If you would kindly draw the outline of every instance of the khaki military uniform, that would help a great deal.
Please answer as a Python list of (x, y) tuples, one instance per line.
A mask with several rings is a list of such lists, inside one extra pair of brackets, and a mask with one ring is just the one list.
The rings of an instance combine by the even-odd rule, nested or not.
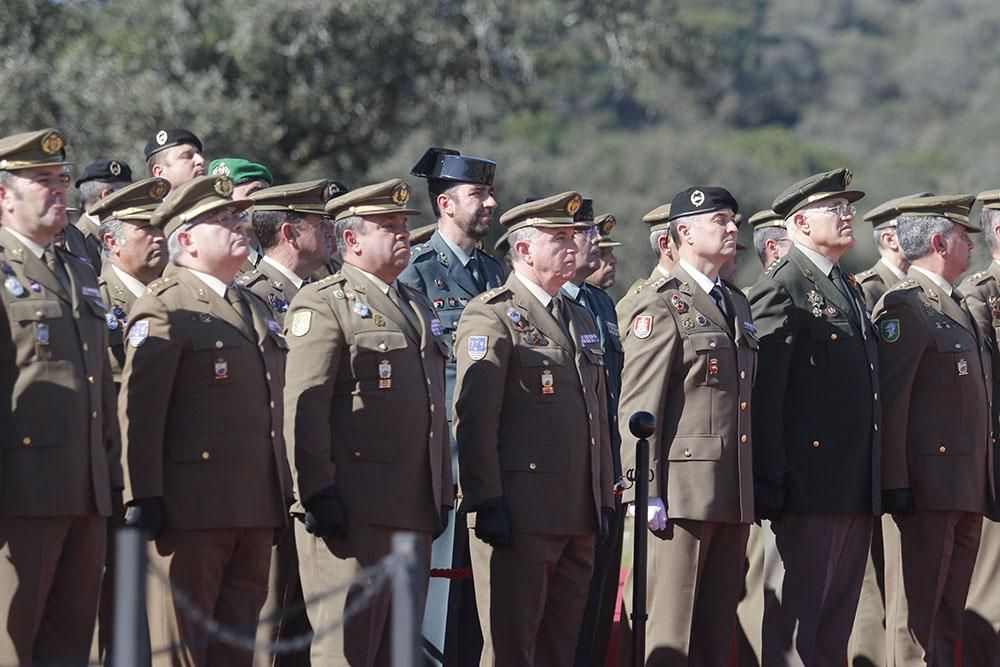
[[(668, 664), (667, 655), (683, 655), (696, 664), (722, 664), (729, 658), (729, 639), (740, 594), (749, 524), (754, 519), (750, 408), (750, 393), (755, 374), (757, 342), (747, 301), (735, 286), (724, 287), (729, 315), (724, 314), (679, 264), (670, 275), (645, 284), (633, 303), (623, 341), (626, 358), (619, 418), (623, 441), (635, 440), (628, 432), (629, 416), (640, 410), (655, 415), (658, 429), (651, 439), (651, 495), (663, 499), (670, 523), (651, 540), (648, 568), (647, 662)], [(634, 470), (634, 447), (623, 450), (623, 470)], [(634, 500), (634, 486), (625, 493), (625, 501)]]
[[(75, 229), (82, 233), (86, 248), (85, 255), (79, 255), (86, 262), (91, 265), (92, 269), (99, 275), (102, 270), (102, 257), (103, 243), (99, 233), (99, 224), (89, 215), (83, 212), (74, 225)], [(71, 234), (67, 229), (67, 237)]]
[[(187, 268), (169, 266), (162, 278), (150, 284), (149, 291), (134, 303), (126, 334), (127, 346), (119, 404), (126, 457), (129, 500), (163, 497), (166, 511), (166, 530), (156, 542), (150, 565), (169, 577), (171, 589), (184, 590), (203, 610), (213, 610), (216, 621), (232, 627), (254, 627), (265, 596), (273, 530), (285, 525), (285, 499), (291, 495), (282, 482), (287, 465), (282, 436), (281, 372), (285, 345), (278, 326), (263, 303), (245, 291), (240, 295), (245, 309), (242, 314)], [(220, 643), (199, 641), (205, 632), (166, 591), (150, 595), (150, 635), (153, 649), (179, 641), (185, 665), (250, 665), (251, 654)]]
[(129, 320), (129, 313), (137, 297), (123, 282), (113, 269), (111, 262), (106, 262), (98, 279), (102, 298), (107, 306), (110, 317), (106, 317), (107, 324), (109, 331), (109, 358), (115, 383), (120, 385), (125, 359), (124, 333)]
[(624, 331), (630, 324), (626, 317), (632, 312), (634, 301), (646, 283), (654, 282), (665, 275), (658, 267), (654, 267), (649, 277), (637, 279), (628, 289), (616, 305), (616, 313), (618, 317), (618, 326), (620, 331)]
[(571, 300), (563, 303), (569, 336), (515, 273), (503, 287), (487, 292), (469, 303), (460, 319), (455, 350), (458, 362), (454, 409), (464, 511), (473, 511), (484, 502), (502, 497), (511, 515), (514, 546), (494, 548), (475, 537), (470, 540), (478, 606), (484, 636), (483, 665), (571, 665), (594, 563), (595, 535), (601, 527), (602, 508), (614, 508), (603, 358), (598, 330), (590, 313)]
[(869, 269), (856, 275), (855, 277), (864, 294), (866, 307), (869, 313), (873, 312), (876, 303), (888, 289), (902, 281), (883, 261), (879, 260)]
[(239, 285), (252, 292), (270, 306), (273, 316), (280, 324), (284, 325), (284, 317), (294, 296), (298, 293), (299, 289), (291, 280), (272, 265), (262, 260), (253, 271), (244, 274), (236, 280)]
[(104, 308), (92, 269), (74, 256), (58, 248), (54, 250), (69, 284), (64, 286), (46, 264), (7, 230), (0, 227), (0, 266), (4, 287), (0, 292), (4, 316), (0, 336), (0, 383), (3, 391), (0, 436), (0, 628), (0, 664), (87, 661), (97, 612), (105, 550), (106, 517), (112, 513), (115, 493), (123, 486), (113, 384), (107, 360), (107, 331)]
[[(316, 599), (322, 593), (348, 581), (362, 568), (370, 566), (389, 553), (393, 531), (415, 531), (424, 563), (429, 557), (432, 535), (441, 530), (441, 510), (454, 504), (444, 400), (444, 366), (448, 348), (431, 305), (422, 294), (397, 281), (397, 288), (417, 320), (413, 323), (376, 284), (349, 263), (339, 273), (301, 289), (285, 319), (289, 347), (286, 390), (287, 434), (298, 499), (306, 501), (333, 484), (348, 513), (349, 525), (346, 539), (316, 538), (296, 521), (296, 536), (303, 589), (314, 628), (329, 628), (360, 592), (352, 588), (338, 596)], [(349, 620), (340, 632), (328, 633), (312, 642), (311, 656), (313, 665), (388, 664), (390, 592), (383, 588), (370, 605)], [(421, 609), (427, 584), (426, 577), (414, 586)]]
[(885, 410), (883, 441), (883, 489), (912, 489), (917, 512), (907, 518), (883, 517), (886, 568), (887, 656), (888, 664), (950, 664), (960, 635), (962, 618), (980, 539), (982, 517), (993, 500), (990, 430), (990, 360), (980, 335), (967, 311), (923, 273), (911, 268), (907, 279), (886, 293), (875, 309), (875, 322), (880, 334), (879, 353)]

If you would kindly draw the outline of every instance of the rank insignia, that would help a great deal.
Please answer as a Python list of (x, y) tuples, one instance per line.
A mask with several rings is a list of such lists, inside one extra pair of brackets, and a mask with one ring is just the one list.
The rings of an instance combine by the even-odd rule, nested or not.
[(105, 313), (105, 317), (107, 328), (110, 330), (116, 330), (119, 326), (119, 322), (117, 317), (112, 313)]
[(519, 311), (513, 307), (509, 307), (506, 312), (511, 321), (516, 324), (520, 323), (522, 321), (522, 317)]
[(345, 293), (341, 290), (339, 289), (334, 292), (334, 297), (339, 300), (343, 300), (345, 297)]
[(967, 360), (963, 358), (959, 358), (957, 362), (957, 374), (960, 376), (967, 376), (969, 373)]
[(295, 313), (292, 319), (290, 330), (294, 336), (304, 336), (310, 329), (311, 326), (312, 310), (300, 310)]
[(442, 299), (434, 299), (433, 301), (433, 305), (435, 309), (439, 309), (443, 308), (444, 304), (444, 300)]
[(287, 311), (288, 307), (288, 302), (278, 296), (274, 293), (268, 293), (268, 299), (271, 305), (275, 310), (276, 312), (283, 313)]
[(671, 302), (673, 306), (677, 311), (677, 312), (682, 314), (688, 312), (690, 306), (678, 295), (676, 294), (671, 297)]
[(600, 339), (598, 334), (594, 333), (586, 333), (580, 335), (580, 346), (586, 346), (595, 343), (599, 342)]
[(214, 379), (217, 381), (223, 381), (228, 379), (229, 377), (227, 360), (223, 358), (216, 358), (214, 362)]
[(648, 338), (651, 335), (653, 327), (653, 317), (648, 315), (641, 315), (636, 317), (633, 323), (633, 333), (637, 339), (642, 339)]
[(541, 372), (541, 393), (544, 395), (551, 395), (555, 393), (554, 382), (554, 378), (551, 370), (546, 369)]
[[(438, 254), (438, 258), (441, 263), (447, 266), (449, 263), (449, 259), (447, 254), (443, 252)], [(440, 286), (443, 287), (443, 284)]]
[(883, 341), (890, 343), (896, 342), (899, 338), (900, 334), (900, 324), (899, 319), (895, 318), (883, 320), (879, 324), (879, 333)]
[(148, 320), (141, 320), (133, 323), (129, 331), (128, 338), (129, 341), (132, 346), (137, 348), (145, 341), (148, 336), (149, 326)]
[(464, 308), (464, 307), (468, 305), (469, 302), (467, 298), (461, 297), (459, 297), (458, 300), (459, 305)]
[(470, 359), (477, 361), (485, 358), (488, 350), (488, 336), (470, 336), (467, 345), (467, 349)]
[(207, 324), (212, 323), (213, 319), (211, 315), (207, 313), (201, 313), (200, 317), (202, 322), (203, 323)]
[(439, 289), (445, 289), (446, 285), (443, 280), (439, 278), (435, 278), (434, 281), (435, 286)]
[(40, 345), (47, 346), (50, 341), (50, 336), (48, 326), (43, 323), (37, 323), (35, 331), (36, 342)]
[(436, 318), (431, 318), (430, 324), (432, 335), (438, 336), (442, 334), (443, 330), (442, 325), (440, 319)]
[(371, 314), (370, 310), (366, 304), (362, 302), (358, 301), (354, 303), (353, 309), (358, 315), (363, 318), (368, 318)]
[(826, 317), (831, 318), (837, 315), (838, 311), (835, 306), (831, 305), (827, 305), (823, 312)]
[(682, 327), (687, 330), (693, 329), (694, 325), (694, 321), (690, 317), (684, 316), (681, 320)]
[(695, 318), (698, 325), (703, 327), (707, 326), (708, 322), (706, 317), (703, 315), (699, 313)]
[(713, 358), (709, 358), (709, 362), (708, 371), (711, 376), (717, 376), (719, 373), (719, 362), (718, 358), (711, 357)]
[(39, 294), (42, 290), (41, 286), (38, 282), (34, 280), (29, 278), (28, 282), (31, 290)]
[(453, 308), (457, 307), (457, 300), (453, 297), (448, 297), (447, 299), (448, 307)]
[(392, 380), (392, 367), (390, 362), (386, 359), (382, 359), (379, 364), (378, 369), (379, 380), (378, 385), (379, 389), (387, 389), (391, 388)]
[(16, 277), (12, 276), (8, 276), (4, 282), (4, 286), (10, 294), (15, 297), (19, 297), (24, 294), (24, 287)]
[(378, 327), (385, 327), (386, 323), (384, 317), (381, 315), (376, 313), (373, 317), (373, 323)]
[(607, 325), (608, 332), (611, 336), (618, 337), (620, 336), (618, 327), (617, 323), (612, 322), (608, 322)]

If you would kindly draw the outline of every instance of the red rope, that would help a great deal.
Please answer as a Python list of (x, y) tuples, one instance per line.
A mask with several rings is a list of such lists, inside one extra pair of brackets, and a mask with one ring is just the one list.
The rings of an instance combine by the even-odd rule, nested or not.
[(467, 579), (471, 579), (473, 576), (472, 568), (457, 568), (453, 569), (447, 568), (432, 568), (430, 571), (430, 577), (456, 580)]

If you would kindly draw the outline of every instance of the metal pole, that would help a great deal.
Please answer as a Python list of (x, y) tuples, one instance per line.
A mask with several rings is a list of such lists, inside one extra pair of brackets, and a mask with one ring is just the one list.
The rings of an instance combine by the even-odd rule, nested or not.
[(146, 628), (146, 541), (140, 528), (123, 527), (117, 530), (116, 543), (114, 628), (112, 659), (115, 665), (139, 665), (148, 663), (148, 642), (144, 635)]
[(422, 610), (417, 610), (415, 590), (419, 560), (417, 552), (417, 536), (411, 533), (397, 532), (392, 536), (392, 553), (403, 557), (404, 567), (398, 567), (392, 574), (392, 667), (415, 667), (418, 647), (417, 632)]
[(635, 412), (629, 420), (629, 431), (638, 438), (636, 446), (636, 461), (634, 473), (635, 492), (635, 516), (634, 531), (632, 625), (633, 629), (633, 665), (640, 666), (645, 664), (646, 595), (647, 571), (647, 514), (649, 487), (649, 446), (647, 438), (655, 432), (656, 418), (648, 412)]

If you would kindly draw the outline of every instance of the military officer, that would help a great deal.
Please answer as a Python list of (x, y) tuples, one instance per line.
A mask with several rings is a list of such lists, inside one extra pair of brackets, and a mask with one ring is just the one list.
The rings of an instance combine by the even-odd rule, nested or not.
[(85, 167), (81, 175), (74, 182), (80, 194), (80, 205), (83, 211), (75, 224), (76, 229), (82, 232), (85, 238), (86, 246), (85, 256), (80, 257), (90, 263), (95, 272), (99, 275), (101, 271), (103, 247), (101, 237), (98, 231), (99, 220), (92, 210), (98, 201), (119, 189), (128, 185), (133, 181), (131, 169), (126, 161), (102, 158), (94, 161)]
[(66, 192), (69, 181), (64, 137), (58, 130), (46, 129), (0, 138), (0, 270), (3, 274), (0, 344), (2, 403), (0, 502), (0, 664), (86, 664), (94, 628), (105, 553), (106, 519), (121, 502), (122, 474), (112, 378), (107, 356), (106, 312), (93, 271), (78, 258), (51, 244), (57, 232), (66, 226)]
[(777, 196), (771, 207), (793, 231), (793, 248), (764, 272), (750, 291), (749, 298), (760, 342), (758, 374), (753, 397), (755, 412), (753, 443), (756, 508), (759, 518), (772, 520), (764, 536), (765, 606), (762, 631), (763, 664), (843, 664), (865, 568), (874, 517), (881, 513), (880, 476), (880, 417), (876, 343), (857, 283), (837, 265), (841, 256), (854, 245), (852, 203), (864, 195), (848, 188), (851, 178), (848, 169), (838, 169), (805, 178)]
[(648, 278), (639, 278), (631, 285), (616, 307), (619, 318), (619, 327), (624, 330), (630, 323), (622, 320), (622, 312), (630, 311), (633, 298), (645, 282), (654, 281), (661, 276), (669, 276), (671, 270), (677, 259), (677, 249), (669, 231), (671, 224), (669, 220), (670, 210), (670, 204), (665, 204), (655, 208), (644, 215), (642, 221), (650, 226), (649, 241), (657, 262)]
[[(437, 227), (426, 242), (413, 247), (410, 264), (400, 277), (402, 281), (427, 295), (437, 311), (447, 341), (452, 343), (457, 323), (467, 303), (478, 294), (503, 284), (504, 272), (499, 262), (481, 249), (481, 242), (490, 232), (497, 205), (493, 186), (496, 164), (492, 160), (462, 155), (451, 148), (428, 148), (411, 170), (412, 175), (426, 179), (431, 207), (437, 219)], [(475, 625), (476, 615), (470, 612), (476, 602), (470, 581), (458, 581), (454, 587), (449, 579), (437, 578), (430, 583), (424, 622), (424, 637), (441, 652), (459, 653), (474, 660), (479, 648), (479, 630)], [(470, 555), (464, 518), (452, 515), (448, 529), (434, 544), (431, 565), (436, 568), (468, 568)], [(455, 375), (454, 354), (450, 354), (446, 370), (446, 407), (450, 424)], [(457, 480), (457, 447), (452, 440), (453, 479)]]
[(150, 223), (164, 228), (171, 264), (133, 305), (126, 333), (127, 348), (119, 404), (128, 474), (127, 524), (141, 526), (155, 543), (149, 565), (169, 577), (169, 587), (149, 597), (151, 646), (177, 645), (178, 656), (156, 655), (154, 664), (173, 660), (192, 665), (251, 665), (252, 653), (223, 643), (204, 640), (204, 630), (170, 592), (182, 590), (190, 600), (224, 626), (253, 629), (265, 599), (271, 546), (276, 530), (285, 525), (287, 463), (282, 438), (281, 371), (285, 345), (278, 325), (263, 301), (231, 283), (248, 250), (242, 213), (252, 202), (232, 199), (232, 181), (226, 176), (201, 176), (175, 188), (154, 211)]
[(786, 229), (784, 219), (772, 210), (766, 209), (753, 214), (748, 221), (753, 231), (753, 243), (755, 251), (761, 263), (765, 269), (789, 251), (792, 242)]
[[(410, 258), (405, 219), (419, 211), (407, 207), (410, 190), (405, 181), (396, 179), (354, 190), (327, 202), (325, 211), (336, 219), (335, 233), (344, 265), (339, 273), (301, 288), (285, 318), (289, 347), (286, 379), (287, 432), (297, 491), (305, 510), (304, 521), (295, 523), (302, 583), (313, 628), (329, 628), (360, 593), (355, 587), (331, 598), (319, 595), (345, 583), (390, 552), (393, 531), (413, 531), (425, 563), (429, 557), (432, 536), (442, 532), (454, 499), (444, 402), (444, 366), (448, 347), (440, 320), (425, 295), (397, 280)], [(349, 618), (341, 631), (316, 637), (311, 646), (312, 665), (388, 665), (390, 592), (384, 587), (364, 609)], [(427, 585), (426, 577), (414, 585), (421, 609)]]
[(203, 156), (203, 143), (192, 131), (182, 128), (158, 129), (145, 145), (144, 152), (149, 175), (165, 178), (176, 189), (179, 185), (206, 174), (205, 160)]
[[(651, 439), (651, 482), (647, 525), (655, 537), (650, 543), (646, 664), (727, 664), (730, 634), (742, 583), (743, 563), (750, 522), (754, 519), (750, 419), (750, 392), (753, 381), (757, 343), (747, 301), (736, 287), (719, 279), (719, 269), (736, 253), (736, 200), (722, 187), (696, 186), (677, 193), (671, 204), (671, 232), (679, 257), (670, 274), (644, 283), (623, 320), (630, 323), (622, 338), (625, 356), (619, 417), (623, 440), (634, 440), (628, 432), (628, 416), (646, 410), (657, 417), (657, 431)], [(633, 448), (626, 448), (622, 455), (625, 470), (635, 468)], [(634, 486), (625, 491), (625, 501), (634, 500)]]
[[(310, 276), (312, 281), (318, 281), (339, 271), (342, 264), (335, 244), (334, 253), (324, 265)], [(330, 180), (330, 198), (336, 197), (351, 190), (342, 182), (335, 180)]]
[(242, 275), (238, 282), (269, 304), (277, 321), (283, 324), (285, 314), (292, 299), (311, 274), (330, 259), (336, 243), (333, 232), (333, 220), (326, 214), (324, 207), (331, 195), (330, 182), (323, 179), (277, 186), (255, 191), (249, 197), (253, 202), (253, 229), (265, 253), (254, 271)]
[(165, 179), (154, 177), (127, 186), (96, 202), (91, 213), (99, 222), (99, 237), (106, 252), (107, 260), (103, 266), (99, 280), (102, 297), (108, 308), (106, 318), (109, 331), (109, 357), (116, 386), (120, 381), (125, 359), (124, 332), (129, 320), (129, 313), (136, 299), (146, 293), (147, 285), (160, 276), (168, 261), (166, 242), (162, 228), (151, 224), (152, 212), (162, 201), (170, 189), (170, 183)]
[[(1000, 564), (1000, 528), (995, 510), (983, 524), (982, 536), (969, 591), (962, 631), (962, 650), (963, 664), (968, 666), (1000, 664), (1000, 596), (996, 594), (995, 574)], [(994, 463), (997, 451), (996, 435), (1000, 422), (1000, 402), (996, 399), (1000, 374), (1000, 346), (998, 334), (1000, 327), (1000, 231), (1000, 190), (988, 190), (976, 196), (982, 203), (980, 223), (986, 245), (991, 255), (991, 262), (987, 267), (965, 279), (958, 290), (965, 296), (965, 304), (972, 315), (990, 354), (993, 395), (991, 418), (991, 430), (994, 435), (993, 441)]]
[[(248, 198), (255, 192), (273, 186), (274, 182), (273, 177), (268, 169), (264, 165), (235, 157), (226, 157), (212, 160), (208, 166), (208, 173), (215, 175), (225, 175), (230, 177), (234, 184), (233, 199), (238, 200)], [(257, 265), (264, 254), (255, 230), (251, 224), (248, 228), (250, 239), (250, 252), (247, 259), (241, 267), (241, 273), (250, 273)]]
[[(600, 250), (600, 265), (597, 270), (586, 278), (587, 283), (602, 290), (610, 289), (614, 285), (616, 278), (617, 258), (614, 253), (614, 249), (622, 246), (622, 243), (615, 240), (611, 237), (609, 232), (602, 231), (598, 240), (597, 246)], [(597, 227), (601, 230), (610, 225), (613, 229), (616, 219), (610, 214), (604, 214), (596, 219)]]
[(896, 218), (895, 205), (902, 201), (930, 196), (931, 192), (921, 192), (890, 200), (881, 204), (864, 215), (863, 220), (872, 224), (874, 243), (881, 258), (869, 269), (858, 274), (856, 278), (865, 295), (866, 306), (869, 312), (873, 311), (876, 303), (889, 288), (905, 279), (909, 264), (898, 243), (896, 236)]
[(980, 231), (968, 218), (974, 198), (971, 194), (919, 198), (896, 203), (898, 243), (911, 265), (906, 280), (887, 291), (875, 307), (874, 320), (879, 332), (880, 375), (885, 398), (882, 469), (884, 509), (893, 516), (883, 517), (886, 577), (887, 661), (893, 665), (929, 665), (952, 664), (981, 533), (983, 517), (994, 498), (990, 424), (990, 361), (982, 337), (951, 285), (968, 268), (972, 247), (969, 231)]
[(470, 301), (460, 321), (455, 349), (458, 361), (454, 411), (459, 452), (463, 511), (474, 514), (469, 521), (477, 539), (471, 540), (475, 587), (484, 640), (482, 665), (571, 665), (594, 562), (595, 537), (608, 533), (614, 505), (603, 357), (598, 329), (591, 314), (578, 304), (559, 295), (560, 286), (575, 274), (576, 247), (573, 241), (573, 215), (581, 203), (577, 192), (567, 192), (515, 206), (499, 219), (505, 231), (501, 241), (509, 245), (514, 271), (505, 284)]

